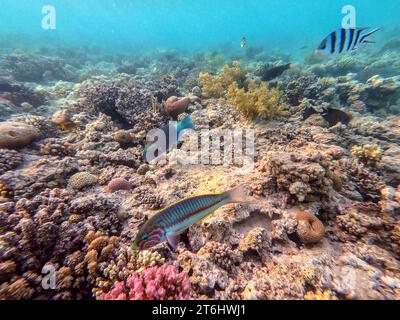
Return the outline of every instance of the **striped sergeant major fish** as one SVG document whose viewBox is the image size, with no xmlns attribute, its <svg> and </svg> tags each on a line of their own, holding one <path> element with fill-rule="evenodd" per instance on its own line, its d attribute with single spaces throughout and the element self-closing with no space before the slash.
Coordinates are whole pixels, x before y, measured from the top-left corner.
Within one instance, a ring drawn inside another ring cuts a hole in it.
<svg viewBox="0 0 400 320">
<path fill-rule="evenodd" d="M 323 52 L 330 54 L 340 53 L 345 52 L 352 52 L 356 50 L 359 44 L 370 44 L 375 42 L 368 39 L 370 36 L 380 30 L 379 28 L 373 29 L 372 31 L 366 32 L 367 28 L 352 28 L 346 29 L 342 28 L 329 34 L 321 43 L 315 53 L 320 54 Z"/>
<path fill-rule="evenodd" d="M 167 240 L 171 247 L 175 250 L 180 239 L 180 235 L 192 225 L 198 221 L 206 217 L 222 206 L 232 203 L 252 203 L 251 200 L 246 199 L 246 195 L 244 185 L 240 185 L 235 188 L 220 194 L 209 194 L 190 197 L 175 203 L 163 209 L 157 213 L 144 224 L 139 231 L 132 245 L 132 250 L 147 250 Z"/>
</svg>

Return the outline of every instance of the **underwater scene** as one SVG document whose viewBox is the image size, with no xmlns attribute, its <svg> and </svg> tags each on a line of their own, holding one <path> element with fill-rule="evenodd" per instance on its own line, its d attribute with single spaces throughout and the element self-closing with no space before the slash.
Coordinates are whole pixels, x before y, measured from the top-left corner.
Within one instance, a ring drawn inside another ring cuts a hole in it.
<svg viewBox="0 0 400 320">
<path fill-rule="evenodd" d="M 400 300 L 400 29 L 398 0 L 245 0 L 82 0 L 0 0 L 0 300 Z"/>
</svg>

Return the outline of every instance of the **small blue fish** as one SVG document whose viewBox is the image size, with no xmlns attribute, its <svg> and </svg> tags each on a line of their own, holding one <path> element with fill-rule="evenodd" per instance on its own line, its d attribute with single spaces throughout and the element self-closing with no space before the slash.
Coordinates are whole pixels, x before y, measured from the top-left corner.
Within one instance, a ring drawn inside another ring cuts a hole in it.
<svg viewBox="0 0 400 320">
<path fill-rule="evenodd" d="M 164 146 L 159 146 L 156 142 L 146 146 L 144 150 L 144 157 L 147 162 L 149 162 L 154 159 L 165 153 L 169 152 L 176 147 L 176 143 L 180 143 L 180 137 L 182 132 L 187 129 L 195 129 L 195 126 L 190 116 L 186 115 L 174 128 L 168 124 L 160 128 L 165 134 L 165 149 L 162 148 Z M 155 148 L 156 154 L 147 154 L 151 147 Z M 170 143 L 169 139 L 171 134 L 176 139 Z M 160 149 L 156 147 L 161 147 Z"/>
<path fill-rule="evenodd" d="M 132 250 L 147 250 L 167 240 L 173 249 L 176 249 L 180 235 L 183 232 L 196 222 L 204 218 L 222 206 L 232 203 L 252 203 L 246 198 L 244 185 L 240 185 L 235 188 L 220 194 L 210 194 L 191 197 L 177 202 L 163 209 L 154 215 L 151 219 L 147 221 L 139 231 L 137 236 L 132 245 Z"/>
</svg>

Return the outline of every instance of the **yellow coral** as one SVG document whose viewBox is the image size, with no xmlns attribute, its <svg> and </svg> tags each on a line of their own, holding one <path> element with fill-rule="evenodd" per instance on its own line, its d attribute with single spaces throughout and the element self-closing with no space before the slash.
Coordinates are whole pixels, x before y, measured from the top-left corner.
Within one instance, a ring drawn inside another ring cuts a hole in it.
<svg viewBox="0 0 400 320">
<path fill-rule="evenodd" d="M 335 82 L 334 78 L 330 77 L 324 77 L 322 78 L 318 81 L 319 83 L 320 84 L 327 87 L 333 85 Z"/>
<path fill-rule="evenodd" d="M 80 215 L 76 214 L 72 214 L 70 215 L 68 220 L 71 222 L 77 222 L 81 221 L 83 217 Z"/>
<path fill-rule="evenodd" d="M 365 144 L 367 145 L 359 146 L 353 146 L 351 150 L 351 153 L 355 156 L 362 161 L 367 163 L 368 164 L 373 164 L 377 162 L 381 159 L 382 155 L 382 151 L 380 147 L 378 145 L 374 144 Z"/>
<path fill-rule="evenodd" d="M 140 269 L 149 267 L 153 267 L 158 265 L 162 265 L 165 261 L 165 259 L 156 251 L 150 251 L 146 250 L 144 251 L 140 251 L 138 256 L 137 259 L 137 268 Z"/>
<path fill-rule="evenodd" d="M 202 93 L 205 97 L 214 98 L 223 98 L 230 85 L 236 82 L 239 83 L 243 82 L 245 78 L 245 71 L 241 67 L 240 62 L 234 61 L 231 66 L 225 65 L 221 71 L 216 75 L 212 75 L 208 73 L 199 73 L 199 83 L 202 89 Z"/>
<path fill-rule="evenodd" d="M 379 75 L 375 75 L 371 77 L 367 80 L 367 84 L 372 84 L 370 85 L 376 86 L 381 85 L 383 83 L 383 79 Z"/>
<path fill-rule="evenodd" d="M 317 290 L 316 292 L 312 292 L 312 291 L 307 292 L 305 296 L 304 297 L 305 300 L 338 300 L 338 298 L 329 291 L 330 290 L 326 291 Z"/>
<path fill-rule="evenodd" d="M 259 117 L 266 119 L 271 119 L 283 116 L 286 114 L 287 106 L 281 102 L 280 90 L 273 88 L 269 89 L 267 84 L 263 82 L 257 85 L 255 81 L 251 80 L 248 85 L 248 90 L 240 89 L 236 83 L 230 85 L 227 93 L 228 103 L 236 106 L 238 110 L 245 118 L 252 119 Z"/>
<path fill-rule="evenodd" d="M 107 262 L 107 266 L 103 269 L 101 274 L 96 279 L 96 287 L 92 291 L 97 298 L 102 292 L 109 291 L 115 282 L 126 280 L 133 272 L 155 266 L 162 265 L 165 261 L 161 254 L 155 251 L 146 251 L 134 252 L 124 247 L 119 249 L 119 253 L 116 259 L 111 259 Z M 110 237 L 110 243 L 112 240 Z M 93 266 L 97 268 L 97 265 Z"/>
</svg>

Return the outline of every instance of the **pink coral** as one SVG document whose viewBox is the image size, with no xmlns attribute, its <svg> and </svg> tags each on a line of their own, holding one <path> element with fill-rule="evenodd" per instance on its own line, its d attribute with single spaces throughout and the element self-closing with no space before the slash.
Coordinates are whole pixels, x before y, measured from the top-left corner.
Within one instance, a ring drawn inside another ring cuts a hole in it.
<svg viewBox="0 0 400 320">
<path fill-rule="evenodd" d="M 101 294 L 99 298 L 101 300 L 184 300 L 189 299 L 189 295 L 191 287 L 190 282 L 186 279 L 186 275 L 182 272 L 178 273 L 176 268 L 172 265 L 164 265 L 160 267 L 153 267 L 145 269 L 141 273 L 135 272 L 128 278 L 126 282 L 122 281 L 115 284 L 110 292 Z"/>
<path fill-rule="evenodd" d="M 132 184 L 125 179 L 123 178 L 114 178 L 109 182 L 107 186 L 104 190 L 105 192 L 109 192 L 112 193 L 116 191 L 123 190 L 129 190 L 132 188 Z"/>
</svg>

